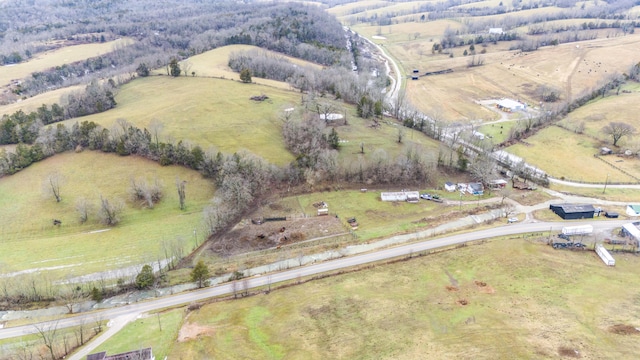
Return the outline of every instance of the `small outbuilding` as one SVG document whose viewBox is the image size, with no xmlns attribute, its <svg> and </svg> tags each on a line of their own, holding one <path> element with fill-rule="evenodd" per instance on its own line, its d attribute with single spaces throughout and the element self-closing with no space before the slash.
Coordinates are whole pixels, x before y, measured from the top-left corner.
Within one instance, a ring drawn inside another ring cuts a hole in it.
<svg viewBox="0 0 640 360">
<path fill-rule="evenodd" d="M 143 348 L 145 349 L 135 350 L 119 354 L 109 355 L 105 352 L 101 352 L 87 355 L 86 359 L 89 360 L 145 360 L 155 360 L 155 356 L 153 355 L 152 348 Z"/>
<path fill-rule="evenodd" d="M 457 188 L 455 184 L 451 182 L 446 182 L 444 185 L 444 189 L 449 192 L 453 192 L 456 191 Z"/>
<path fill-rule="evenodd" d="M 627 205 L 625 213 L 630 216 L 640 216 L 640 205 Z"/>
<path fill-rule="evenodd" d="M 500 189 L 505 188 L 508 183 L 506 180 L 502 179 L 498 179 L 494 180 L 491 180 L 489 183 L 489 187 L 493 189 Z"/>
<path fill-rule="evenodd" d="M 590 204 L 553 204 L 549 206 L 551 210 L 563 219 L 567 220 L 574 219 L 594 218 L 595 208 Z"/>
<path fill-rule="evenodd" d="M 467 192 L 468 192 L 473 195 L 483 195 L 484 191 L 484 187 L 482 183 L 476 182 L 478 183 L 469 183 L 467 187 Z"/>
<path fill-rule="evenodd" d="M 384 201 L 398 202 L 399 201 L 409 201 L 410 198 L 413 203 L 413 198 L 417 202 L 419 198 L 419 191 L 401 191 L 399 192 L 381 192 L 381 200 Z"/>
</svg>

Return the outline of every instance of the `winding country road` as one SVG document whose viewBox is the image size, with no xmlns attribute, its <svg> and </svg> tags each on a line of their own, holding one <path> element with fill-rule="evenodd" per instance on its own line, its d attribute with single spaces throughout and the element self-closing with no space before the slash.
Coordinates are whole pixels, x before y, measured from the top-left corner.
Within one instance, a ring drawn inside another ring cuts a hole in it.
<svg viewBox="0 0 640 360">
<path fill-rule="evenodd" d="M 247 288 L 254 288 L 276 283 L 333 271 L 378 261 L 385 260 L 477 240 L 516 234 L 535 232 L 560 231 L 566 222 L 539 222 L 514 224 L 436 239 L 432 239 L 355 256 L 342 258 L 271 274 L 253 277 L 246 280 Z M 62 328 L 95 322 L 98 319 L 114 319 L 120 317 L 125 317 L 173 306 L 191 303 L 213 297 L 233 294 L 234 288 L 233 283 L 226 283 L 222 285 L 155 299 L 147 301 L 90 313 L 86 313 L 53 321 L 37 324 L 42 328 Z M 3 339 L 36 333 L 38 329 L 33 325 L 18 326 L 0 329 L 0 339 Z M 593 225 L 596 231 L 617 228 L 629 220 L 615 220 L 613 221 L 597 221 L 585 222 Z"/>
</svg>

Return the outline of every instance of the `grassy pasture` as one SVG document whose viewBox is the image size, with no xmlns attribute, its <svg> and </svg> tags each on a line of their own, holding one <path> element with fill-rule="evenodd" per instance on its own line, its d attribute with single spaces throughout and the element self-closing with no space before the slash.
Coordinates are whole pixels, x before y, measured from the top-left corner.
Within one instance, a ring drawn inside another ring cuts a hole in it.
<svg viewBox="0 0 640 360">
<path fill-rule="evenodd" d="M 441 216 L 446 216 L 446 222 L 464 215 L 457 212 L 458 207 L 447 206 L 441 203 L 422 200 L 415 204 L 404 202 L 383 202 L 380 198 L 380 191 L 400 191 L 400 187 L 391 186 L 384 188 L 369 189 L 366 193 L 355 190 L 347 190 L 315 193 L 296 196 L 298 201 L 305 214 L 315 214 L 315 209 L 312 204 L 324 200 L 328 205 L 330 213 L 336 214 L 343 219 L 355 217 L 360 225 L 357 231 L 360 240 L 366 240 L 394 234 L 416 231 L 440 224 L 445 221 Z M 462 201 L 476 200 L 476 197 L 464 196 Z M 463 207 L 465 210 L 475 207 L 475 204 Z M 433 189 L 428 189 L 427 192 L 434 193 Z M 455 201 L 460 197 L 456 192 Z M 425 218 L 430 219 L 429 221 L 421 221 Z M 425 190 L 414 188 L 410 190 Z"/>
<path fill-rule="evenodd" d="M 424 13 L 418 12 L 420 6 L 426 4 L 435 2 L 433 1 L 407 1 L 409 2 L 395 3 L 388 3 L 388 6 L 380 7 L 376 7 L 360 8 L 363 10 L 356 13 L 351 13 L 343 14 L 337 17 L 346 16 L 364 16 L 368 17 L 376 15 L 379 18 L 384 18 L 392 14 L 394 20 L 400 15 L 420 14 L 419 16 Z M 332 13 L 333 8 L 328 11 Z M 357 2 L 359 5 L 361 2 Z"/>
<path fill-rule="evenodd" d="M 339 156 L 345 165 L 350 164 L 354 166 L 362 161 L 368 162 L 374 159 L 376 150 L 384 150 L 391 162 L 398 156 L 412 149 L 421 149 L 420 154 L 431 153 L 435 164 L 439 143 L 418 131 L 402 127 L 398 124 L 391 122 L 382 122 L 380 128 L 373 128 L 369 126 L 371 120 L 366 120 L 352 116 L 349 121 L 349 125 L 336 127 L 336 130 L 342 142 L 340 144 Z M 398 130 L 404 134 L 402 143 L 398 143 Z M 360 154 L 360 144 L 364 143 L 365 155 Z"/>
<path fill-rule="evenodd" d="M 107 351 L 107 355 L 112 355 L 129 351 L 151 347 L 153 348 L 153 353 L 156 359 L 164 359 L 169 352 L 173 344 L 178 337 L 178 332 L 182 324 L 185 312 L 185 308 L 177 308 L 158 313 L 150 314 L 126 325 L 123 329 L 110 338 L 92 352 L 95 353 L 103 351 Z"/>
<path fill-rule="evenodd" d="M 10 104 L 0 106 L 0 117 L 6 114 L 8 115 L 21 110 L 26 113 L 30 113 L 45 104 L 49 107 L 53 104 L 56 103 L 60 104 L 60 99 L 64 94 L 83 89 L 85 87 L 80 85 L 78 86 L 74 86 L 53 90 Z"/>
<path fill-rule="evenodd" d="M 539 100 L 539 88 L 544 85 L 553 87 L 559 90 L 564 100 L 570 100 L 584 91 L 592 89 L 610 75 L 624 73 L 635 62 L 633 53 L 640 50 L 640 37 L 636 35 L 607 39 L 601 39 L 575 44 L 565 44 L 555 47 L 547 47 L 531 53 L 518 53 L 511 51 L 489 52 L 483 56 L 485 64 L 479 67 L 467 68 L 469 57 L 459 56 L 463 49 L 455 49 L 456 56 L 451 59 L 441 55 L 436 57 L 424 56 L 422 62 L 415 61 L 420 59 L 418 53 L 411 57 L 400 54 L 395 55 L 404 63 L 422 69 L 442 69 L 451 68 L 455 71 L 449 74 L 424 77 L 417 81 L 407 81 L 407 90 L 411 102 L 427 113 L 438 108 L 446 119 L 468 118 L 474 114 L 479 118 L 491 119 L 495 116 L 472 101 L 477 100 L 507 97 L 537 104 Z M 390 45 L 389 50 L 394 53 Z"/>
<path fill-rule="evenodd" d="M 354 30 L 370 39 L 374 35 L 381 35 L 387 39 L 373 39 L 374 43 L 382 44 L 389 47 L 397 43 L 423 44 L 427 39 L 428 45 L 428 50 L 425 44 L 425 50 L 424 54 L 431 54 L 431 39 L 439 42 L 447 26 L 453 30 L 465 29 L 464 25 L 454 20 L 443 19 L 426 22 L 409 22 L 390 25 L 381 27 L 364 24 L 353 26 Z M 420 33 L 418 39 L 414 40 L 415 33 Z M 401 55 L 393 51 L 394 55 L 399 56 Z"/>
<path fill-rule="evenodd" d="M 102 43 L 95 43 L 69 46 L 35 55 L 35 57 L 25 62 L 13 65 L 0 67 L 0 85 L 4 85 L 9 84 L 11 80 L 24 78 L 30 76 L 32 72 L 42 71 L 52 67 L 67 64 L 98 56 L 113 51 L 115 46 L 125 46 L 133 41 L 127 38 L 122 38 L 113 41 Z"/>
<path fill-rule="evenodd" d="M 459 5 L 452 8 L 462 8 L 460 9 L 470 8 L 474 9 L 481 8 L 479 9 L 486 8 L 494 8 L 498 7 L 502 3 L 505 10 L 513 9 L 512 4 L 501 0 L 486 0 L 484 1 L 480 1 L 472 3 Z"/>
<path fill-rule="evenodd" d="M 459 47 L 452 49 L 454 56 L 431 54 L 432 43 L 439 41 L 447 26 L 453 29 L 464 28 L 463 24 L 450 20 L 439 20 L 432 22 L 405 22 L 382 27 L 363 24 L 353 26 L 354 30 L 370 38 L 375 35 L 381 35 L 386 39 L 373 39 L 377 43 L 382 44 L 406 69 L 418 68 L 422 71 L 440 70 L 450 68 L 454 69 L 454 73 L 422 78 L 418 81 L 407 81 L 407 91 L 410 101 L 425 113 L 439 112 L 448 120 L 469 119 L 472 115 L 478 118 L 495 119 L 495 115 L 476 105 L 472 101 L 491 98 L 509 97 L 537 104 L 539 100 L 538 89 L 544 84 L 561 90 L 564 100 L 571 100 L 579 94 L 596 86 L 607 77 L 616 73 L 625 73 L 636 60 L 635 55 L 640 49 L 640 38 L 637 34 L 607 38 L 612 29 L 604 29 L 600 39 L 543 48 L 531 53 L 518 53 L 508 50 L 510 43 L 489 44 L 484 48 L 488 52 L 482 56 L 485 65 L 467 69 L 470 58 L 462 56 L 463 51 L 469 47 Z M 554 6 L 517 12 L 521 15 L 562 11 Z M 584 19 L 575 19 L 572 23 L 582 23 Z M 512 16 L 512 14 L 501 14 L 492 17 Z M 418 38 L 413 38 L 416 33 L 420 34 Z M 482 19 L 491 17 L 478 17 Z"/>
<path fill-rule="evenodd" d="M 478 131 L 483 134 L 487 136 L 491 136 L 493 143 L 497 144 L 507 140 L 509 135 L 510 129 L 517 125 L 517 121 L 507 121 L 503 122 L 484 125 L 479 127 Z"/>
<path fill-rule="evenodd" d="M 164 125 L 160 135 L 161 139 L 170 139 L 181 140 L 200 145 L 204 150 L 213 147 L 228 154 L 245 148 L 271 162 L 281 165 L 291 161 L 292 157 L 285 147 L 281 134 L 281 116 L 282 110 L 300 103 L 300 95 L 294 92 L 255 84 L 243 84 L 238 81 L 195 77 L 184 77 L 153 76 L 146 78 L 137 79 L 123 86 L 116 98 L 118 105 L 115 109 L 102 113 L 65 121 L 68 125 L 80 121 L 93 121 L 109 129 L 120 117 L 141 128 L 148 128 L 152 120 L 158 120 Z M 270 98 L 263 102 L 251 101 L 250 96 L 264 94 Z"/>
<path fill-rule="evenodd" d="M 229 45 L 212 50 L 192 57 L 180 63 L 183 68 L 186 61 L 191 65 L 190 71 L 196 72 L 196 76 L 216 77 L 239 80 L 239 74 L 235 72 L 228 67 L 229 55 L 234 52 L 261 49 L 257 47 L 249 45 Z M 285 59 L 292 63 L 302 66 L 310 66 L 316 68 L 322 68 L 322 66 L 302 60 L 283 55 L 275 52 L 262 49 L 262 51 L 272 56 Z M 251 80 L 255 83 L 285 89 L 290 90 L 290 86 L 287 83 L 273 80 L 259 78 L 254 76 Z M 165 69 L 156 69 L 153 73 L 160 74 L 166 74 Z"/>
<path fill-rule="evenodd" d="M 620 92 L 619 96 L 614 94 L 616 90 L 613 90 L 611 95 L 604 98 L 598 98 L 572 112 L 561 122 L 570 128 L 578 124 L 584 123 L 584 133 L 589 136 L 600 139 L 605 144 L 612 144 L 612 138 L 602 132 L 602 128 L 611 122 L 621 122 L 626 123 L 640 130 L 640 120 L 637 116 L 640 111 L 640 93 L 637 89 L 630 93 Z M 619 145 L 637 147 L 637 141 L 632 138 L 626 137 L 619 141 Z M 637 87 L 637 84 L 630 85 Z"/>
<path fill-rule="evenodd" d="M 559 352 L 565 347 L 579 352 L 583 358 L 630 358 L 640 350 L 636 336 L 611 334 L 609 327 L 616 324 L 638 326 L 636 314 L 640 309 L 637 286 L 633 286 L 640 264 L 636 256 L 616 254 L 616 268 L 607 268 L 593 252 L 559 251 L 541 243 L 514 239 L 505 239 L 349 274 L 325 279 L 239 300 L 211 304 L 191 313 L 185 322 L 190 328 L 201 328 L 201 335 L 194 339 L 174 343 L 168 357 L 179 359 L 205 358 L 230 359 L 239 357 L 261 359 L 425 359 L 473 359 L 560 358 Z M 615 294 L 616 301 L 611 302 L 610 294 Z"/>
<path fill-rule="evenodd" d="M 527 145 L 520 143 L 507 148 L 508 151 L 523 158 L 529 163 L 542 169 L 552 176 L 559 178 L 563 176 L 572 180 L 592 182 L 604 182 L 608 174 L 610 182 L 634 182 L 634 179 L 596 159 L 592 156 L 599 151 L 599 142 L 585 136 L 581 136 L 559 127 L 551 126 L 526 139 Z"/>
<path fill-rule="evenodd" d="M 154 162 L 134 157 L 123 158 L 113 155 L 87 151 L 82 153 L 67 153 L 58 155 L 33 165 L 17 174 L 0 179 L 0 243 L 3 249 L 0 253 L 0 262 L 5 266 L 3 271 L 8 272 L 37 268 L 50 268 L 57 275 L 80 275 L 99 271 L 110 270 L 161 258 L 161 244 L 163 240 L 172 241 L 179 237 L 183 239 L 184 250 L 189 253 L 195 244 L 193 230 L 201 227 L 202 210 L 213 195 L 213 186 L 198 173 L 181 167 L 161 167 Z M 77 200 L 84 197 L 97 211 L 100 194 L 112 200 L 119 198 L 126 201 L 121 223 L 111 228 L 101 225 L 92 213 L 87 224 L 80 224 L 75 207 Z M 153 210 L 142 209 L 128 201 L 128 191 L 131 177 L 145 180 L 150 184 L 158 178 L 164 186 L 164 198 Z M 52 196 L 44 196 L 41 189 L 47 175 L 56 171 L 64 177 L 61 189 L 62 203 L 56 203 Z M 175 180 L 178 176 L 187 182 L 187 212 L 179 211 Z M 59 227 L 52 226 L 52 219 L 59 219 L 63 224 Z M 199 231 L 200 243 L 204 234 Z"/>
<path fill-rule="evenodd" d="M 635 203 L 640 202 L 640 190 L 634 189 L 620 189 L 609 186 L 606 190 L 605 194 L 603 194 L 604 186 L 597 188 L 590 188 L 569 186 L 565 186 L 552 183 L 549 188 L 553 190 L 569 194 L 595 198 L 605 199 L 611 201 L 631 202 Z"/>
<path fill-rule="evenodd" d="M 376 0 L 367 0 L 363 1 L 359 1 L 345 4 L 333 7 L 327 10 L 327 12 L 339 18 L 343 16 L 355 14 L 371 9 L 375 9 L 380 7 L 384 7 L 390 3 L 388 1 Z"/>
<path fill-rule="evenodd" d="M 490 15 L 482 16 L 473 16 L 474 21 L 478 21 L 486 23 L 494 23 L 499 24 L 503 23 L 505 18 L 514 17 L 531 17 L 547 15 L 551 15 L 564 12 L 566 10 L 555 6 L 549 6 L 547 7 L 532 8 L 530 9 L 522 10 L 515 12 L 509 12 L 501 14 Z"/>
</svg>

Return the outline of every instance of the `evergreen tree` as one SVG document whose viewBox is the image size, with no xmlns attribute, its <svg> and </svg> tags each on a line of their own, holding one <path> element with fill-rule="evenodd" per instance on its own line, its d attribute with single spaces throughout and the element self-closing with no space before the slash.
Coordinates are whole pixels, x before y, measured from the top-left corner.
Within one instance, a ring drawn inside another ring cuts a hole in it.
<svg viewBox="0 0 640 360">
<path fill-rule="evenodd" d="M 334 129 L 336 128 L 332 128 L 330 133 L 327 139 L 328 144 L 334 149 L 338 149 L 339 147 L 339 142 L 340 140 L 336 130 Z"/>
<path fill-rule="evenodd" d="M 147 289 L 153 286 L 154 282 L 155 282 L 155 278 L 152 267 L 146 263 L 143 267 L 140 273 L 136 276 L 135 283 L 137 288 L 142 290 L 143 289 Z"/>
<path fill-rule="evenodd" d="M 243 83 L 251 83 L 252 81 L 251 72 L 249 69 L 245 68 L 240 72 L 240 78 Z"/>
<path fill-rule="evenodd" d="M 150 71 L 148 67 L 145 63 L 140 63 L 136 70 L 137 74 L 141 77 L 145 77 L 149 75 L 150 73 Z"/>
<path fill-rule="evenodd" d="M 210 273 L 208 268 L 201 259 L 200 259 L 194 268 L 191 273 L 191 280 L 198 283 L 198 289 L 209 285 L 208 278 L 210 277 Z"/>
<path fill-rule="evenodd" d="M 170 75 L 174 77 L 179 77 L 181 73 L 181 71 L 180 67 L 176 58 L 172 58 L 172 59 L 169 65 L 170 71 Z"/>
</svg>

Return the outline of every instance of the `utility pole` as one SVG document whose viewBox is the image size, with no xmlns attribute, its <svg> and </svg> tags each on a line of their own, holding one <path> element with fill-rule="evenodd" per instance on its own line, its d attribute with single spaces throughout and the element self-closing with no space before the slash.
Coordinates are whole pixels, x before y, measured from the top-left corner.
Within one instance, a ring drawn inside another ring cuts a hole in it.
<svg viewBox="0 0 640 360">
<path fill-rule="evenodd" d="M 605 194 L 609 178 L 610 174 L 607 174 L 607 175 L 603 191 L 603 194 Z"/>
</svg>

